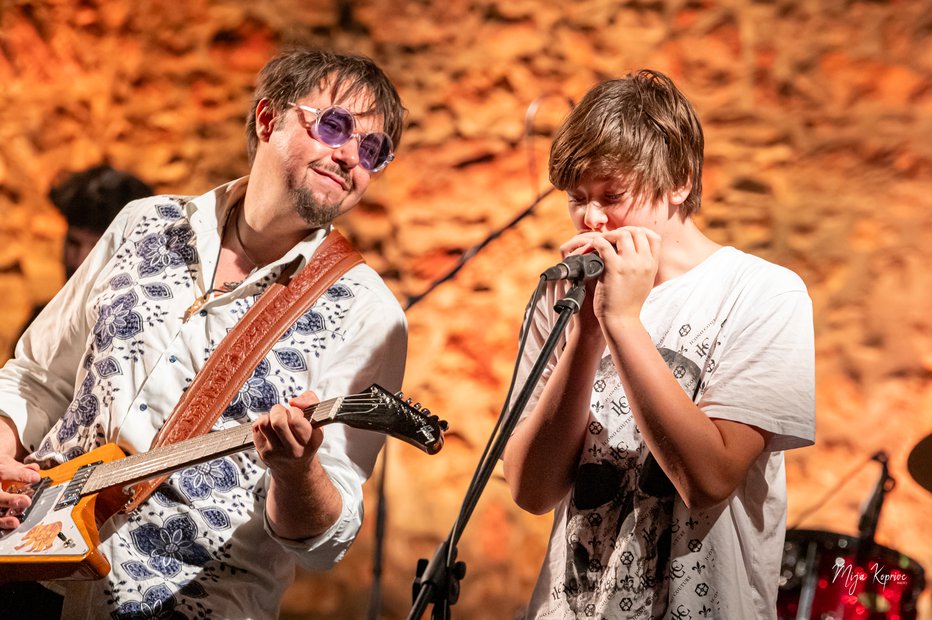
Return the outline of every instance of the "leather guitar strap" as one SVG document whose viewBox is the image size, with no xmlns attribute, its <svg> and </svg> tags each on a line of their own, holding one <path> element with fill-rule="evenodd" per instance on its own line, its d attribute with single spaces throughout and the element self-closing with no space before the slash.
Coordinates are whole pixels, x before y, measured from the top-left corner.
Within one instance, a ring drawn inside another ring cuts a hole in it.
<svg viewBox="0 0 932 620">
<path fill-rule="evenodd" d="M 305 267 L 285 285 L 282 277 L 270 286 L 221 342 L 186 391 L 154 439 L 151 448 L 172 444 L 208 432 L 282 334 L 292 325 L 349 269 L 365 260 L 338 231 L 332 230 Z M 169 475 L 165 475 L 138 483 L 133 488 L 132 497 L 123 508 L 123 512 L 130 512 L 140 505 Z M 290 270 L 286 267 L 283 276 Z"/>
</svg>

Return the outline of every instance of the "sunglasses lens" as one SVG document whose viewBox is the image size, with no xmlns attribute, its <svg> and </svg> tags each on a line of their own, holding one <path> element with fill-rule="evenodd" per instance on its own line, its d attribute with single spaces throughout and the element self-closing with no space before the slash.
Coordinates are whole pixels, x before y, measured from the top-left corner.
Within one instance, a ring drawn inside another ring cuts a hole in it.
<svg viewBox="0 0 932 620">
<path fill-rule="evenodd" d="M 323 142 L 332 147 L 339 147 L 346 143 L 352 136 L 354 129 L 354 120 L 352 115 L 347 111 L 338 107 L 333 107 L 326 110 L 319 116 L 316 129 L 319 139 Z"/>
<path fill-rule="evenodd" d="M 391 140 L 387 134 L 380 132 L 367 134 L 362 140 L 359 145 L 359 161 L 361 166 L 370 171 L 377 171 L 384 167 L 390 160 L 392 152 L 392 144 Z"/>
</svg>

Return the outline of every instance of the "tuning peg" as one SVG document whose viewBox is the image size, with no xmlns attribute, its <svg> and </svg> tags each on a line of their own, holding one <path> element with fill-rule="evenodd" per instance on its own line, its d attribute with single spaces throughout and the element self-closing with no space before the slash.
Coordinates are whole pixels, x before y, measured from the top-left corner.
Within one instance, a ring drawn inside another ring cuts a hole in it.
<svg viewBox="0 0 932 620">
<path fill-rule="evenodd" d="M 395 396 L 400 400 L 404 398 L 404 395 L 402 391 L 399 391 L 395 393 Z"/>
<path fill-rule="evenodd" d="M 413 399 L 409 398 L 405 400 L 405 404 L 409 406 L 411 406 L 412 402 L 412 400 Z"/>
<path fill-rule="evenodd" d="M 417 410 L 421 410 L 421 404 L 418 402 L 416 402 L 413 406 L 413 408 Z"/>
<path fill-rule="evenodd" d="M 442 431 L 445 432 L 447 431 L 449 426 L 446 420 L 440 420 L 439 425 Z"/>
<path fill-rule="evenodd" d="M 429 416 L 430 414 L 430 410 L 426 408 L 425 408 L 421 410 L 421 413 L 426 416 Z"/>
</svg>

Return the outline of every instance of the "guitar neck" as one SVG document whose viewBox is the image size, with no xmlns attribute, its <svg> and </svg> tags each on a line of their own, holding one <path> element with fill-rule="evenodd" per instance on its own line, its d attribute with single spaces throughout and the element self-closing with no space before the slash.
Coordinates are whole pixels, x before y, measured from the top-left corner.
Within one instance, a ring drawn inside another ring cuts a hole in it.
<svg viewBox="0 0 932 620">
<path fill-rule="evenodd" d="M 115 461 L 100 464 L 94 470 L 81 491 L 82 495 L 98 492 L 110 487 L 131 485 L 144 480 L 166 474 L 223 456 L 253 447 L 252 424 L 243 424 L 238 426 L 191 438 L 174 444 L 162 446 L 145 453 L 140 453 Z M 312 405 L 302 411 L 315 427 L 332 420 L 345 398 L 341 397 Z"/>
</svg>

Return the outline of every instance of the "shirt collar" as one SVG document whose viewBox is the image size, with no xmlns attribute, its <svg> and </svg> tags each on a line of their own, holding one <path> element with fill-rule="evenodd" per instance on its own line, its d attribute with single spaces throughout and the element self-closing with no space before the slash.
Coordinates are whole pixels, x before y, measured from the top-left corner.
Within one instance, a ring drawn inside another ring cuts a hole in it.
<svg viewBox="0 0 932 620">
<path fill-rule="evenodd" d="M 202 273 L 212 274 L 216 264 L 223 224 L 230 209 L 245 196 L 249 176 L 244 176 L 213 189 L 208 192 L 187 201 L 184 206 L 186 216 L 195 234 L 195 240 L 202 262 Z M 279 259 L 254 271 L 243 284 L 267 276 L 273 269 L 278 273 L 282 273 L 280 268 L 297 260 L 296 271 L 304 267 L 331 231 L 333 227 L 329 225 L 312 231 Z"/>
</svg>

